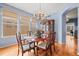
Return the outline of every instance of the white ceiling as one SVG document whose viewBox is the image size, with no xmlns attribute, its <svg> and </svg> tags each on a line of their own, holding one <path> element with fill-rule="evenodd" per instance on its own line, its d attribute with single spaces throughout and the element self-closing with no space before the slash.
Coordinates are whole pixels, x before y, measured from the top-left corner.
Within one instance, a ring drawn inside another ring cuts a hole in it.
<svg viewBox="0 0 79 59">
<path fill-rule="evenodd" d="M 64 6 L 68 3 L 41 3 L 41 9 L 45 11 L 47 17 L 47 15 L 49 15 L 54 14 L 58 12 L 63 8 L 64 8 Z M 22 10 L 29 12 L 33 14 L 37 11 L 38 11 L 40 7 L 40 3 L 7 3 L 10 5 Z"/>
</svg>

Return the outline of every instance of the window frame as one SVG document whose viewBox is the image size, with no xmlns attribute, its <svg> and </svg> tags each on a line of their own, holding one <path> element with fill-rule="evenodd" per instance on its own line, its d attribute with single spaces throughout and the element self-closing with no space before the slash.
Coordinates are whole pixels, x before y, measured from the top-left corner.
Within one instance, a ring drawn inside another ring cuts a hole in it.
<svg viewBox="0 0 79 59">
<path fill-rule="evenodd" d="M 28 15 L 24 16 L 21 16 L 21 18 L 20 23 L 22 25 L 20 26 L 25 26 L 29 29 L 25 29 L 27 30 L 24 34 L 22 31 L 22 27 L 21 28 L 21 34 L 23 35 L 27 35 L 30 30 L 30 16 L 26 16 Z M 26 21 L 26 25 L 25 24 Z M 22 17 L 23 17 L 23 18 L 22 19 Z M 27 24 L 28 24 L 29 25 L 27 25 Z M 23 30 L 24 30 L 24 29 L 23 28 Z"/>
<path fill-rule="evenodd" d="M 4 24 L 7 24 L 5 20 L 4 22 L 5 19 L 10 20 L 10 22 L 12 21 L 12 23 L 11 23 L 7 23 L 13 25 L 11 26 L 16 26 L 15 30 L 17 33 L 17 16 L 18 16 L 15 12 L 10 10 L 11 9 L 5 9 L 9 11 L 8 12 L 15 14 L 16 14 L 16 18 L 14 17 L 12 17 L 4 16 L 4 11 L 5 13 L 4 9 L 6 8 L 3 8 L 2 13 L 2 31 L 3 29 L 2 38 L 5 38 L 12 37 L 16 36 L 16 33 L 11 35 L 10 34 L 6 35 L 4 35 Z M 16 22 L 13 22 L 14 21 Z M 12 24 L 13 23 L 15 24 Z"/>
</svg>

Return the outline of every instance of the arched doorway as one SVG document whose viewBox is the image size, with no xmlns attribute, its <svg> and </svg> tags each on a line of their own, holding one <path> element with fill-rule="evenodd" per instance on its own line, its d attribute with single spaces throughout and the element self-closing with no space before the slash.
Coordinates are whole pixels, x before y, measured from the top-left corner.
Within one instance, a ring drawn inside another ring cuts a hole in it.
<svg viewBox="0 0 79 59">
<path fill-rule="evenodd" d="M 71 10 L 76 9 L 77 9 L 78 12 L 78 8 L 76 7 L 69 7 L 69 8 L 65 10 L 62 14 L 62 43 L 63 41 L 66 46 L 67 44 L 67 32 L 66 34 L 67 30 L 66 31 L 67 28 L 66 23 L 67 25 L 66 20 L 66 16 Z M 70 40 L 69 46 L 70 45 L 73 47 Z M 76 49 L 75 53 L 76 52 L 77 54 L 77 48 Z M 76 44 L 76 47 L 78 46 Z M 78 25 L 77 28 L 78 30 Z M 77 43 L 77 41 L 75 42 Z M 77 23 L 78 23 L 78 22 L 77 21 Z M 78 36 L 78 35 L 77 34 L 77 36 Z M 69 38 L 68 37 L 68 39 L 69 39 Z M 78 38 L 77 37 L 77 39 L 78 39 Z M 67 48 L 68 48 L 68 47 L 67 46 Z M 73 49 L 74 49 L 75 48 L 73 48 Z"/>
</svg>

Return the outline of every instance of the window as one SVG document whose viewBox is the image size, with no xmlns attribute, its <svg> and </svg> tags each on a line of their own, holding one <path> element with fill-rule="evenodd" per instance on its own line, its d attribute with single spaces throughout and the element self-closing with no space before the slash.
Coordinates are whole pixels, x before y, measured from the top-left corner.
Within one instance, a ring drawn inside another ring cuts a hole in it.
<svg viewBox="0 0 79 59">
<path fill-rule="evenodd" d="M 21 19 L 21 34 L 27 34 L 29 30 L 30 18 L 29 16 L 22 16 Z"/>
<path fill-rule="evenodd" d="M 11 12 L 11 11 L 7 9 L 3 9 L 3 36 L 12 36 L 16 34 L 17 28 L 17 14 L 13 12 Z"/>
</svg>

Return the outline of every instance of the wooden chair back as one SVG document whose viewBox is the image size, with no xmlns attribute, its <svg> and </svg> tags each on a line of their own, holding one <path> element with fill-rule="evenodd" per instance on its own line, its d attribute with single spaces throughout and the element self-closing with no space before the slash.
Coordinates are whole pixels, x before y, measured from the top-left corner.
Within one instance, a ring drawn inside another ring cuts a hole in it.
<svg viewBox="0 0 79 59">
<path fill-rule="evenodd" d="M 46 48 L 48 48 L 51 44 L 51 39 L 49 37 L 47 41 Z"/>
<path fill-rule="evenodd" d="M 23 51 L 23 48 L 21 40 L 21 35 L 19 31 L 18 34 L 16 32 L 16 37 L 18 45 L 18 49 L 20 47 Z"/>
<path fill-rule="evenodd" d="M 54 45 L 55 41 L 55 38 L 56 32 L 51 32 L 53 33 L 50 33 L 48 38 L 47 39 L 47 47 L 51 45 L 53 43 Z"/>
</svg>

